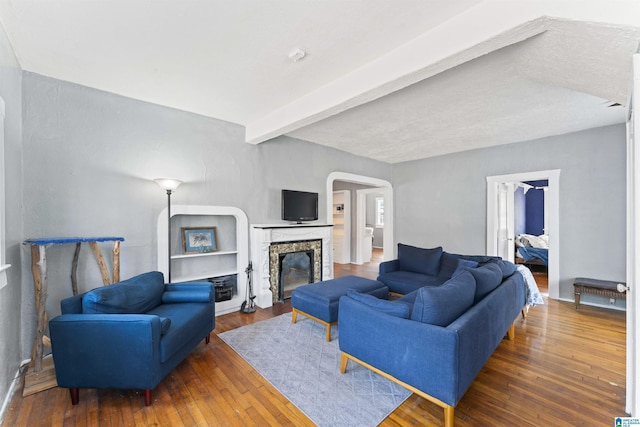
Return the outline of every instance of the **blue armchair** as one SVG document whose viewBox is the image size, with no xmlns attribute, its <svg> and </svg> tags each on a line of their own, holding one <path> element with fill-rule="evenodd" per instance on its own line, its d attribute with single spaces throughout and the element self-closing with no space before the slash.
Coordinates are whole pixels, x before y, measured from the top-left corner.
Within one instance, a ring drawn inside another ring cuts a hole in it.
<svg viewBox="0 0 640 427">
<path fill-rule="evenodd" d="M 184 359 L 204 338 L 209 343 L 210 332 L 215 328 L 215 303 L 213 286 L 209 282 L 165 284 L 162 272 L 149 272 L 115 284 L 98 288 L 81 295 L 71 297 L 61 301 L 62 314 L 49 321 L 53 357 L 58 385 L 70 389 L 72 404 L 79 403 L 79 388 L 134 389 L 144 390 L 146 406 L 152 403 L 152 391 L 162 379 Z"/>
</svg>

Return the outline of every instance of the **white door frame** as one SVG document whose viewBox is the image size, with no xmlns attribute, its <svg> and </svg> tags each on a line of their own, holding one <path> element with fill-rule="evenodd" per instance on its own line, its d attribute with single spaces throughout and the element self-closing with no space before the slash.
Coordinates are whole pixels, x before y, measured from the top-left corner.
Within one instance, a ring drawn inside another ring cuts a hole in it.
<svg viewBox="0 0 640 427">
<path fill-rule="evenodd" d="M 342 193 L 343 199 L 343 222 L 344 220 L 343 229 L 343 237 L 344 243 L 342 247 L 343 257 L 338 261 L 334 258 L 334 262 L 341 264 L 347 264 L 351 263 L 351 222 L 351 190 L 338 190 L 333 192 L 333 203 L 335 204 L 336 193 Z M 334 247 L 336 244 L 337 240 L 334 234 Z M 334 226 L 333 233 L 336 231 Z M 332 205 L 332 212 L 334 208 Z M 346 257 L 347 262 L 344 261 Z M 332 213 L 332 219 L 333 217 L 333 211 Z"/>
<path fill-rule="evenodd" d="M 355 264 L 360 265 L 364 263 L 364 257 L 362 243 L 364 236 L 364 229 L 366 225 L 366 196 L 369 194 L 382 194 L 385 201 L 388 197 L 384 188 L 372 188 L 368 189 L 356 190 L 356 202 L 357 206 L 356 227 L 356 257 Z M 386 224 L 386 205 L 385 207 L 385 226 L 383 229 L 383 248 L 386 242 L 384 240 Z"/>
<path fill-rule="evenodd" d="M 640 152 L 637 148 L 637 126 L 640 121 L 640 101 L 637 94 L 640 89 L 640 55 L 636 53 L 633 57 L 633 78 L 630 97 L 628 103 L 627 132 L 627 248 L 626 269 L 627 291 L 626 314 L 626 404 L 625 411 L 636 418 L 640 409 L 640 398 L 637 388 L 637 375 L 640 364 L 640 350 L 636 335 L 640 328 L 640 317 L 636 311 L 640 305 L 640 293 L 636 291 L 636 286 L 640 281 L 640 272 L 638 256 L 640 255 Z"/>
<path fill-rule="evenodd" d="M 549 241 L 548 286 L 550 299 L 559 299 L 559 250 L 560 246 L 559 235 L 559 187 L 560 169 L 555 170 L 537 171 L 487 177 L 487 210 L 486 249 L 487 255 L 498 255 L 497 238 L 498 225 L 497 220 L 497 214 L 498 186 L 502 183 L 541 180 L 548 180 L 549 186 L 546 202 L 548 206 L 549 221 L 548 226 Z"/>
<path fill-rule="evenodd" d="M 385 226 L 383 230 L 383 261 L 395 259 L 393 225 L 394 221 L 393 198 L 393 189 L 391 183 L 386 180 L 343 172 L 333 172 L 328 175 L 326 186 L 328 195 L 333 195 L 333 185 L 334 181 L 342 181 L 373 186 L 379 188 L 375 189 L 384 194 L 385 216 Z M 333 224 L 332 205 L 332 197 L 327 197 L 327 224 Z M 362 240 L 364 228 L 357 226 L 356 235 L 356 239 Z M 362 260 L 362 253 L 360 244 L 355 246 L 360 249 L 360 260 Z"/>
</svg>

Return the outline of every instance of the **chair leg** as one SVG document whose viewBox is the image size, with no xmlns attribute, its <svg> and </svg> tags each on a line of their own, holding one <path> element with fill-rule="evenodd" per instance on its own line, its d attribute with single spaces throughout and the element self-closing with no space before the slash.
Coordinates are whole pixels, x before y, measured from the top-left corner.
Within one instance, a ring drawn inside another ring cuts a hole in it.
<svg viewBox="0 0 640 427">
<path fill-rule="evenodd" d="M 208 334 L 205 338 L 205 343 L 208 344 L 210 343 L 210 334 Z"/>
<path fill-rule="evenodd" d="M 79 402 L 79 388 L 71 388 L 70 390 L 69 388 L 72 405 L 77 405 Z"/>
<path fill-rule="evenodd" d="M 146 389 L 144 390 L 145 400 L 145 406 L 150 406 L 152 402 L 152 390 L 150 389 Z"/>
</svg>

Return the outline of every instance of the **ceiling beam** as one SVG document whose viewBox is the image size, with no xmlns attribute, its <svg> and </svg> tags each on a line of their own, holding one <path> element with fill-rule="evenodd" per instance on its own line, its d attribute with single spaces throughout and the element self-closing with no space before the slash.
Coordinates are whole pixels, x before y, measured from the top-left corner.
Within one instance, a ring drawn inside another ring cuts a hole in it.
<svg viewBox="0 0 640 427">
<path fill-rule="evenodd" d="M 247 124 L 244 141 L 254 144 L 261 143 L 382 97 L 498 49 L 517 43 L 547 31 L 548 17 L 640 26 L 640 2 L 630 1 L 614 1 L 615 8 L 609 2 L 583 1 L 578 9 L 575 2 L 566 0 L 541 1 L 487 0 L 433 29 L 410 42 L 322 87 Z"/>
</svg>

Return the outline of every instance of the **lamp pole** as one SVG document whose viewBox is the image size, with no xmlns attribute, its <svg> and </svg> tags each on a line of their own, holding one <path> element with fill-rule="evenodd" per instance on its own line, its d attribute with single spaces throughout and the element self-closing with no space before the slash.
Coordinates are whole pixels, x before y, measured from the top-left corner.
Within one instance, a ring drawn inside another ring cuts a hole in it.
<svg viewBox="0 0 640 427">
<path fill-rule="evenodd" d="M 168 283 L 172 283 L 171 270 L 171 199 L 172 189 L 166 189 L 167 197 L 167 211 L 168 215 L 167 220 L 167 253 L 168 251 L 167 265 Z"/>
<path fill-rule="evenodd" d="M 166 190 L 167 198 L 167 275 L 168 283 L 172 283 L 171 270 L 171 195 L 178 187 L 182 182 L 182 181 L 176 179 L 168 178 L 158 178 L 153 180 L 162 188 Z"/>
</svg>

